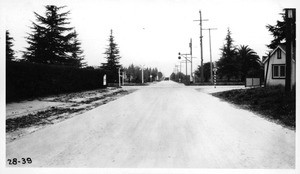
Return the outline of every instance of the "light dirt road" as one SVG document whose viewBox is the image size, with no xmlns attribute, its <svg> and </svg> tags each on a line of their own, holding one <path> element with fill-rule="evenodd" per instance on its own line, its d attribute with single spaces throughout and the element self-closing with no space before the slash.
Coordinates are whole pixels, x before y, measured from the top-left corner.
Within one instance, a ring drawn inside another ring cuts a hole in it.
<svg viewBox="0 0 300 174">
<path fill-rule="evenodd" d="M 18 158 L 18 159 L 30 157 L 34 163 L 30 165 L 15 165 L 21 167 L 41 166 L 46 167 L 112 167 L 133 168 L 137 167 L 148 168 L 265 168 L 295 168 L 295 132 L 268 121 L 250 112 L 236 107 L 210 95 L 182 85 L 166 81 L 145 87 L 135 92 L 80 115 L 38 131 L 6 145 L 7 159 Z"/>
</svg>

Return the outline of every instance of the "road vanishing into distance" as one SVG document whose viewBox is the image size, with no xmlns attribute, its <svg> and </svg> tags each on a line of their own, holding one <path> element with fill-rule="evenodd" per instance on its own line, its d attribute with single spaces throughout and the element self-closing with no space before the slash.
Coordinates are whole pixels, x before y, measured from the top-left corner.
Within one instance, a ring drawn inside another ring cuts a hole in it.
<svg viewBox="0 0 300 174">
<path fill-rule="evenodd" d="M 169 81 L 163 81 L 150 86 L 146 86 L 128 95 L 62 122 L 52 125 L 10 143 L 6 144 L 6 159 L 18 158 L 18 159 L 30 157 L 33 163 L 29 165 L 16 165 L 20 167 L 70 167 L 131 168 L 238 168 L 291 169 L 295 168 L 295 131 L 284 128 L 261 117 L 249 111 L 242 109 L 196 89 L 201 87 L 189 87 Z"/>
</svg>

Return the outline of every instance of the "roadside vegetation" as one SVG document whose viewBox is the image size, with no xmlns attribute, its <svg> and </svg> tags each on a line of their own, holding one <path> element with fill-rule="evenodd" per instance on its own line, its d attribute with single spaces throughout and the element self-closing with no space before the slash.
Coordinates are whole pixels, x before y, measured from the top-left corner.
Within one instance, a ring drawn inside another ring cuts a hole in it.
<svg viewBox="0 0 300 174">
<path fill-rule="evenodd" d="M 260 114 L 264 117 L 272 121 L 276 122 L 285 126 L 291 129 L 295 129 L 295 112 L 296 108 L 295 101 L 295 89 L 292 90 L 292 92 L 286 92 L 282 86 L 272 86 L 274 87 L 262 88 L 240 89 L 236 90 L 232 90 L 223 92 L 213 93 L 212 95 L 220 98 L 242 107 L 243 108 L 251 110 L 256 112 Z"/>
<path fill-rule="evenodd" d="M 226 37 L 225 38 L 223 46 L 220 48 L 221 54 L 220 59 L 212 64 L 209 62 L 204 63 L 203 66 L 199 65 L 195 71 L 195 82 L 197 83 L 201 81 L 201 74 L 203 71 L 203 82 L 209 82 L 211 78 L 211 67 L 212 69 L 216 68 L 217 70 L 216 77 L 218 82 L 222 81 L 223 82 L 245 82 L 246 77 L 250 78 L 263 78 L 264 74 L 263 65 L 260 58 L 254 50 L 248 45 L 235 45 L 231 30 L 228 28 Z M 170 77 L 173 81 L 179 82 L 179 78 L 183 82 L 190 77 L 186 77 L 181 71 L 176 73 L 172 73 Z"/>
</svg>

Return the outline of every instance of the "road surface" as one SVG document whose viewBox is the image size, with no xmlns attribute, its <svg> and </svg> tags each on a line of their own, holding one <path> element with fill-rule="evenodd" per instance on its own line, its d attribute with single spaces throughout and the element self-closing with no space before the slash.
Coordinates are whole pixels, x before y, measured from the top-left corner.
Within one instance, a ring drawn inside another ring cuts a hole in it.
<svg viewBox="0 0 300 174">
<path fill-rule="evenodd" d="M 295 131 L 284 128 L 279 125 L 270 122 L 248 111 L 240 109 L 208 94 L 195 90 L 195 87 L 188 87 L 168 81 L 164 81 L 141 89 L 112 102 L 67 120 L 50 126 L 6 145 L 7 159 L 17 158 L 18 159 L 30 157 L 33 162 L 29 165 L 17 164 L 18 167 L 87 167 L 158 168 L 281 168 L 295 168 Z"/>
</svg>

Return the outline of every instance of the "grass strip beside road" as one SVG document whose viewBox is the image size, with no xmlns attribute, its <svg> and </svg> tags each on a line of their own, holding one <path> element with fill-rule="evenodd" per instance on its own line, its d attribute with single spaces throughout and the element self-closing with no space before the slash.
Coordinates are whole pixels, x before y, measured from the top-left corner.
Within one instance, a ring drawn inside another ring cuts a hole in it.
<svg viewBox="0 0 300 174">
<path fill-rule="evenodd" d="M 282 125 L 291 129 L 295 129 L 295 112 L 296 108 L 295 101 L 295 90 L 289 92 L 285 92 L 284 87 L 280 86 L 271 86 L 273 87 L 261 88 L 240 89 L 221 92 L 211 94 L 214 96 L 230 102 L 239 106 L 245 109 L 249 109 L 250 110 L 258 113 L 264 117 L 270 120 L 278 123 Z"/>
</svg>

